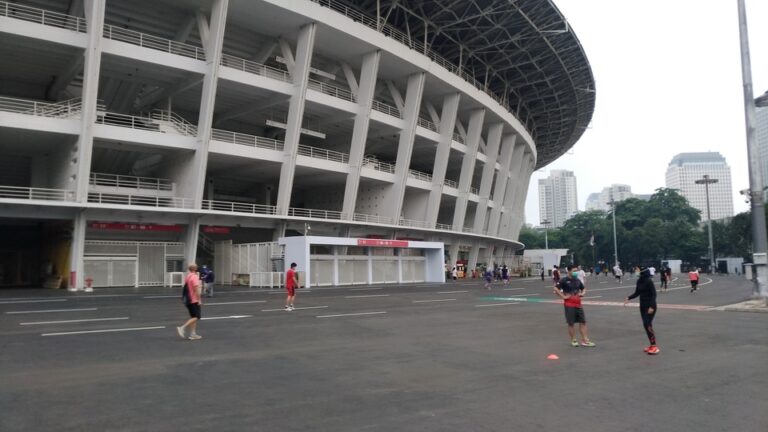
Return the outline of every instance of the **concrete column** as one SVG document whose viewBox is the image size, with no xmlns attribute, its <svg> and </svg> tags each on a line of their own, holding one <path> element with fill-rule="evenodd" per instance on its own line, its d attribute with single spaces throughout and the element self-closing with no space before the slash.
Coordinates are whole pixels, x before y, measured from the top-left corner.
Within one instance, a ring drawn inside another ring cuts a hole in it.
<svg viewBox="0 0 768 432">
<path fill-rule="evenodd" d="M 479 143 L 480 141 L 485 112 L 484 108 L 473 111 L 470 115 L 469 126 L 467 133 L 466 144 L 467 149 L 463 159 L 460 177 L 458 195 L 455 208 L 453 222 L 453 230 L 459 232 L 463 231 L 466 214 L 469 193 L 471 186 Z"/>
<path fill-rule="evenodd" d="M 72 239 L 70 253 L 70 279 L 68 289 L 70 291 L 82 290 L 85 286 L 84 280 L 86 276 L 84 273 L 84 260 L 83 262 L 85 237 L 87 225 L 86 213 L 82 211 L 78 213 L 73 221 Z"/>
<path fill-rule="evenodd" d="M 523 166 L 520 171 L 515 174 L 509 179 L 510 183 L 507 187 L 510 192 L 505 198 L 505 205 L 501 220 L 501 224 L 498 233 L 499 237 L 507 238 L 511 235 L 512 229 L 512 224 L 515 211 L 519 208 L 520 197 L 524 192 L 523 188 L 527 186 L 527 182 L 523 179 L 529 179 L 530 174 L 528 172 L 532 157 L 528 152 L 524 157 Z"/>
<path fill-rule="evenodd" d="M 499 154 L 499 148 L 504 125 L 503 123 L 495 123 L 489 127 L 488 140 L 486 146 L 486 153 L 487 161 L 484 165 L 479 192 L 479 199 L 475 216 L 473 229 L 475 233 L 480 234 L 484 232 L 487 212 L 494 175 L 497 158 Z"/>
<path fill-rule="evenodd" d="M 433 226 L 437 223 L 447 167 L 449 161 L 451 146 L 453 139 L 461 93 L 453 93 L 448 95 L 444 98 L 439 125 L 440 140 L 436 152 L 433 170 L 431 190 L 428 199 L 428 203 L 425 218 L 428 226 Z"/>
<path fill-rule="evenodd" d="M 421 72 L 409 75 L 403 113 L 404 127 L 400 133 L 395 171 L 395 182 L 387 191 L 385 195 L 384 216 L 391 217 L 395 224 L 399 223 L 406 187 L 406 181 L 409 175 L 410 163 L 423 92 L 426 74 Z"/>
<path fill-rule="evenodd" d="M 191 216 L 185 236 L 185 267 L 191 263 L 196 262 L 196 256 L 199 236 L 200 224 L 199 216 Z"/>
<path fill-rule="evenodd" d="M 193 160 L 192 174 L 190 180 L 194 187 L 189 192 L 189 196 L 193 201 L 193 208 L 201 208 L 202 204 L 206 175 L 210 137 L 212 126 L 220 65 L 223 52 L 223 41 L 225 32 L 227 11 L 229 0 L 215 0 L 212 6 L 211 19 L 209 27 L 202 22 L 201 28 L 208 28 L 207 35 L 204 41 L 206 64 L 197 129 L 196 148 Z M 200 13 L 199 19 L 204 22 L 204 17 Z"/>
<path fill-rule="evenodd" d="M 353 220 L 359 187 L 361 173 L 370 121 L 370 115 L 377 77 L 379 63 L 381 55 L 380 51 L 375 51 L 366 55 L 363 59 L 361 74 L 357 94 L 357 111 L 355 115 L 349 158 L 349 172 L 347 176 L 342 213 L 346 219 Z"/>
<path fill-rule="evenodd" d="M 332 284 L 334 286 L 339 286 L 339 246 L 332 246 L 333 255 Z"/>
<path fill-rule="evenodd" d="M 471 247 L 468 262 L 468 268 L 471 269 L 475 268 L 477 265 L 479 254 L 480 247 L 480 243 L 476 241 L 474 241 Z"/>
<path fill-rule="evenodd" d="M 284 144 L 283 159 L 278 187 L 276 209 L 277 215 L 287 215 L 288 213 L 293 186 L 298 147 L 300 137 L 312 55 L 316 31 L 316 23 L 308 23 L 300 29 L 295 62 L 292 75 L 293 81 L 293 92 L 290 98 L 288 114 L 286 125 L 286 133 Z"/>
<path fill-rule="evenodd" d="M 451 242 L 449 249 L 449 254 L 450 264 L 452 268 L 456 266 L 456 262 L 458 258 L 459 248 L 459 240 L 457 237 L 456 239 L 452 239 Z"/>
<path fill-rule="evenodd" d="M 502 141 L 502 144 L 500 169 L 496 175 L 496 181 L 494 191 L 494 207 L 491 212 L 487 229 L 488 236 L 495 236 L 497 233 L 500 219 L 501 211 L 506 193 L 507 181 L 511 166 L 515 155 L 522 155 L 524 148 L 523 144 L 516 145 L 517 135 L 506 135 Z"/>
<path fill-rule="evenodd" d="M 504 188 L 504 194 L 499 206 L 497 224 L 493 226 L 495 236 L 499 236 L 502 230 L 502 227 L 505 221 L 504 218 L 506 213 L 512 205 L 515 193 L 515 180 L 519 174 L 525 162 L 525 158 L 522 153 L 518 152 L 518 148 L 524 151 L 524 148 L 521 144 L 520 147 L 516 147 L 514 158 L 513 165 L 507 176 L 506 181 L 502 180 L 506 185 Z"/>
<path fill-rule="evenodd" d="M 96 120 L 96 116 L 102 49 L 102 39 L 106 4 L 106 0 L 85 0 L 85 13 L 88 25 L 88 44 L 84 54 L 83 85 L 82 94 L 81 129 L 77 144 L 72 156 L 76 161 L 76 169 L 73 180 L 73 186 L 75 190 L 75 201 L 83 203 L 88 201 L 88 189 L 93 149 L 93 126 Z"/>
<path fill-rule="evenodd" d="M 522 225 L 524 221 L 524 204 L 530 184 L 530 177 L 535 167 L 533 162 L 531 162 L 531 166 L 526 170 L 520 181 L 520 194 L 516 197 L 515 210 L 513 216 L 513 220 L 510 226 L 511 230 L 508 238 L 513 239 L 517 239 Z"/>
</svg>

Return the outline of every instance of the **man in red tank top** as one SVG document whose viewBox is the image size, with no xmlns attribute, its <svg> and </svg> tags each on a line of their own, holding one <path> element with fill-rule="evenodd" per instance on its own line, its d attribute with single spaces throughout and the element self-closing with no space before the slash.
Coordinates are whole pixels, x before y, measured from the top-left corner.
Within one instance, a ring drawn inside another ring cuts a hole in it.
<svg viewBox="0 0 768 432">
<path fill-rule="evenodd" d="M 297 264 L 294 261 L 286 272 L 285 287 L 286 285 L 287 294 L 285 310 L 288 311 L 293 311 L 294 309 L 295 290 L 298 286 L 298 277 L 296 271 Z"/>
</svg>

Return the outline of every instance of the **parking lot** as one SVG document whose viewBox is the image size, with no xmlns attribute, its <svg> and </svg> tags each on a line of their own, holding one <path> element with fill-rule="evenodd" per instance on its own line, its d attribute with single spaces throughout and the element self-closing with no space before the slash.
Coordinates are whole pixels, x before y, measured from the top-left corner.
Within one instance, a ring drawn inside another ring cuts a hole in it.
<svg viewBox="0 0 768 432">
<path fill-rule="evenodd" d="M 1 430 L 160 430 L 359 431 L 431 430 L 435 431 L 632 430 L 765 431 L 768 426 L 767 399 L 768 314 L 727 312 L 715 309 L 750 297 L 751 285 L 739 277 L 705 277 L 698 293 L 690 295 L 684 280 L 674 280 L 669 293 L 659 294 L 659 315 L 654 323 L 662 353 L 654 358 L 641 352 L 646 343 L 636 303 L 623 308 L 620 301 L 633 291 L 633 282 L 601 277 L 590 279 L 584 306 L 595 348 L 571 348 L 560 303 L 555 300 L 549 283 L 536 279 L 512 280 L 508 286 L 498 283 L 488 292 L 478 280 L 428 284 L 299 289 L 295 312 L 283 311 L 284 292 L 231 287 L 218 288 L 216 297 L 205 300 L 199 341 L 180 340 L 174 329 L 187 318 L 176 288 L 108 289 L 89 294 L 38 290 L 8 290 L 0 292 L 0 380 Z"/>
</svg>

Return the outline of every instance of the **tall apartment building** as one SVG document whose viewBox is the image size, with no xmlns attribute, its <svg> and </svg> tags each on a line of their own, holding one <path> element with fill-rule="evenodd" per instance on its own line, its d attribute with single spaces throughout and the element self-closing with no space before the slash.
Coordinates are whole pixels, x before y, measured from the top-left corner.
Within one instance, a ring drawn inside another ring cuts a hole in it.
<svg viewBox="0 0 768 432">
<path fill-rule="evenodd" d="M 577 187 L 576 178 L 572 171 L 562 170 L 552 170 L 547 178 L 539 180 L 539 200 L 540 222 L 545 223 L 554 228 L 561 227 L 567 220 L 578 212 L 577 195 Z"/>
<path fill-rule="evenodd" d="M 667 169 L 666 176 L 666 187 L 678 190 L 688 201 L 691 206 L 701 211 L 702 221 L 707 219 L 707 201 L 705 185 L 694 183 L 705 175 L 712 179 L 716 179 L 717 183 L 709 184 L 709 197 L 711 216 L 712 220 L 720 219 L 733 216 L 734 212 L 733 205 L 733 193 L 730 169 L 724 157 L 717 152 L 697 152 L 693 153 L 682 153 L 674 156 Z"/>
<path fill-rule="evenodd" d="M 764 192 L 764 197 L 768 197 L 768 190 L 765 188 L 768 187 L 768 107 L 758 107 L 756 110 L 756 135 L 758 150 L 761 162 L 762 185 Z"/>
<path fill-rule="evenodd" d="M 612 184 L 611 186 L 603 188 L 603 190 L 599 193 L 591 193 L 586 202 L 585 209 L 586 211 L 593 210 L 610 211 L 610 207 L 609 203 L 613 200 L 617 202 L 636 197 L 636 195 L 632 193 L 630 185 L 618 184 Z"/>
</svg>

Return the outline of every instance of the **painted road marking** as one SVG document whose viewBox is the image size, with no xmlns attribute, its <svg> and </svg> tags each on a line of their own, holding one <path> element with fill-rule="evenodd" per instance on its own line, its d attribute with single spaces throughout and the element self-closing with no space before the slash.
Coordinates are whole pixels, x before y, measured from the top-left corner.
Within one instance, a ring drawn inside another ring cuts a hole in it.
<svg viewBox="0 0 768 432">
<path fill-rule="evenodd" d="M 203 306 L 211 306 L 224 305 L 243 304 L 264 303 L 266 303 L 266 300 L 256 300 L 252 301 L 240 301 L 230 302 L 208 303 L 203 303 Z"/>
<path fill-rule="evenodd" d="M 524 288 L 505 288 L 502 290 L 506 291 L 523 290 L 527 288 L 522 287 Z"/>
<path fill-rule="evenodd" d="M 343 297 L 348 299 L 355 298 L 364 298 L 383 297 L 387 297 L 390 295 L 388 294 L 379 294 L 375 295 L 363 295 L 347 296 Z"/>
<path fill-rule="evenodd" d="M 541 294 L 533 293 L 531 294 L 519 294 L 513 295 L 517 297 L 530 296 L 536 296 Z"/>
<path fill-rule="evenodd" d="M 171 298 L 181 298 L 181 296 L 177 295 L 156 295 L 154 296 L 145 296 L 142 298 L 147 299 L 152 299 Z"/>
<path fill-rule="evenodd" d="M 214 320 L 233 319 L 238 319 L 254 317 L 251 315 L 233 315 L 231 316 L 225 316 L 205 317 L 201 319 L 204 320 Z"/>
<path fill-rule="evenodd" d="M 495 303 L 489 304 L 473 305 L 476 307 L 484 307 L 503 306 L 520 304 L 517 302 L 509 302 L 505 303 Z"/>
<path fill-rule="evenodd" d="M 309 307 L 294 307 L 294 310 L 317 309 L 324 308 L 328 308 L 328 306 L 311 306 Z M 285 310 L 284 306 L 283 308 L 268 309 L 264 309 L 260 311 L 263 312 L 285 311 Z"/>
<path fill-rule="evenodd" d="M 385 289 L 382 287 L 377 287 L 373 288 L 358 288 L 348 289 L 351 291 L 367 291 L 380 290 Z"/>
<path fill-rule="evenodd" d="M 9 311 L 4 313 L 9 314 L 23 314 L 44 313 L 55 313 L 64 312 L 87 311 L 94 311 L 99 309 L 97 308 L 79 308 L 77 309 L 62 309 L 44 310 L 22 311 Z"/>
<path fill-rule="evenodd" d="M 68 300 L 66 299 L 47 299 L 45 300 L 29 300 L 7 301 L 0 301 L 0 304 L 17 304 L 38 303 L 59 302 L 65 302 Z"/>
<path fill-rule="evenodd" d="M 438 294 L 443 294 L 460 293 L 467 293 L 470 291 L 466 290 L 462 290 L 460 291 L 447 291 L 435 292 Z"/>
<path fill-rule="evenodd" d="M 582 297 L 582 299 L 589 299 L 598 298 L 602 298 L 602 296 L 584 296 L 586 297 Z"/>
<path fill-rule="evenodd" d="M 458 299 L 434 299 L 430 300 L 417 300 L 411 302 L 413 303 L 419 303 L 438 302 L 455 301 Z"/>
<path fill-rule="evenodd" d="M 29 325 L 35 325 L 58 324 L 74 323 L 87 322 L 112 321 L 117 320 L 128 320 L 130 317 L 116 317 L 112 318 L 100 318 L 90 319 L 68 320 L 51 321 L 37 322 L 23 322 L 18 324 L 22 326 Z"/>
<path fill-rule="evenodd" d="M 348 314 L 344 314 L 326 315 L 316 316 L 316 318 L 326 318 L 337 317 L 358 316 L 363 316 L 374 315 L 385 314 L 388 312 L 384 311 L 378 311 L 376 312 L 354 313 Z"/>
<path fill-rule="evenodd" d="M 97 330 L 81 331 L 65 332 L 49 333 L 41 334 L 41 336 L 62 336 L 69 335 L 86 334 L 105 333 L 118 332 L 139 331 L 161 329 L 167 328 L 164 326 L 156 326 L 154 327 L 148 327 L 126 328 L 107 329 Z"/>
</svg>

